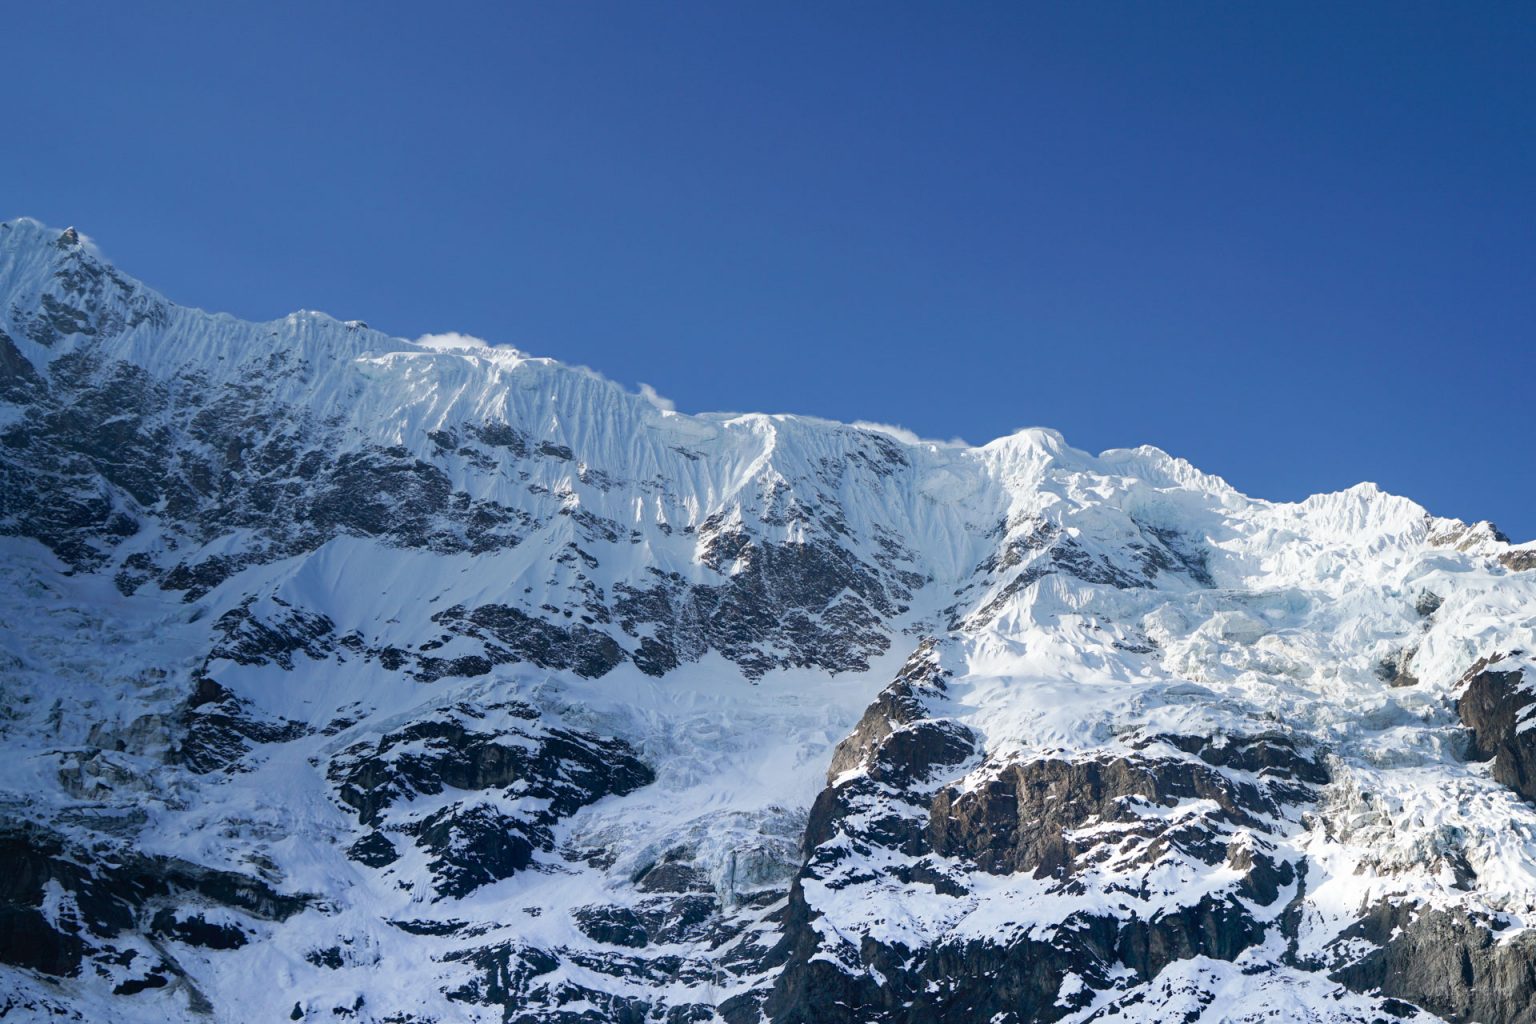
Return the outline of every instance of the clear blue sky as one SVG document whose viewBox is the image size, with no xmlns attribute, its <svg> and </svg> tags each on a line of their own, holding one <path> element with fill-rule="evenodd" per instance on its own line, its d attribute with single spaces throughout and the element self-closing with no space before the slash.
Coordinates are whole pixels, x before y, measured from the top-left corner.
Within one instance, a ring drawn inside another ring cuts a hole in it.
<svg viewBox="0 0 1536 1024">
<path fill-rule="evenodd" d="M 4 107 L 0 213 L 80 226 L 122 267 L 182 302 L 263 319 L 313 307 L 404 335 L 455 329 L 653 385 L 681 408 L 781 411 L 899 423 L 927 436 L 983 441 L 1024 425 L 1056 426 L 1079 448 L 1157 444 L 1259 496 L 1288 499 L 1369 479 L 1450 516 L 1492 519 L 1523 540 L 1536 529 L 1536 4 L 1104 4 L 445 3 L 421 4 L 10 4 L 0 18 Z"/>
</svg>

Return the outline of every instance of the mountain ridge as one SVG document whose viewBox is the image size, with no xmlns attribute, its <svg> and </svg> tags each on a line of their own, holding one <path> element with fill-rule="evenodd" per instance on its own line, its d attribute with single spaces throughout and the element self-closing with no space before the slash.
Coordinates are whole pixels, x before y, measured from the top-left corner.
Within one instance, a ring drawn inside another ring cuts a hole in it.
<svg viewBox="0 0 1536 1024">
<path fill-rule="evenodd" d="M 130 290 L 142 293 L 148 300 L 181 310 L 194 317 L 205 317 L 241 324 L 251 328 L 287 326 L 315 319 L 333 328 L 346 328 L 346 335 L 334 330 L 319 332 L 329 341 L 344 340 L 352 344 L 335 354 L 343 358 L 385 359 L 396 353 L 457 352 L 513 367 L 528 361 L 609 384 L 628 400 L 645 397 L 589 368 L 532 355 L 520 349 L 456 333 L 430 334 L 414 341 L 370 329 L 362 320 L 342 320 L 317 310 L 298 310 L 270 321 L 243 321 L 231 315 L 177 305 L 137 280 L 112 268 L 112 274 Z M 757 416 L 881 433 L 908 447 L 933 446 L 971 450 L 999 448 L 1024 437 L 1027 446 L 1060 452 L 1069 448 L 1074 456 L 1129 462 L 1169 463 L 1175 475 L 1189 474 L 1191 479 L 1208 481 L 1211 486 L 1235 491 L 1225 480 L 1199 470 L 1187 461 L 1151 445 L 1108 449 L 1096 455 L 1070 447 L 1059 431 L 1048 427 L 1025 427 L 974 446 L 925 439 L 903 440 L 903 429 L 862 422 L 847 422 L 802 414 L 716 411 L 684 414 L 658 408 L 659 413 L 709 421 L 718 421 Z M 65 251 L 75 249 L 98 264 L 110 267 L 78 239 L 65 242 L 73 227 L 60 233 L 28 217 L 4 223 L 8 229 L 0 245 L 45 256 L 50 248 Z M 56 269 L 49 260 L 21 259 L 11 255 L 7 286 L 8 295 L 23 292 Z M 304 333 L 297 339 L 302 343 L 314 341 L 314 334 Z"/>
<path fill-rule="evenodd" d="M 1292 503 L 1263 502 L 1154 447 L 1085 453 L 1039 427 L 967 449 L 804 416 L 676 412 L 585 369 L 444 335 L 415 343 L 312 313 L 256 324 L 177 306 L 93 256 L 84 241 L 28 221 L 0 225 L 0 528 L 5 564 L 0 855 L 13 869 L 0 924 L 0 981 L 18 1014 L 86 1019 L 245 1019 L 251 1007 L 297 1019 L 580 1021 L 1259 1020 L 1279 1006 L 1323 1020 L 1527 1020 L 1536 982 L 1536 808 L 1524 779 L 1536 734 L 1523 727 L 1536 697 L 1536 557 L 1486 524 L 1443 519 L 1369 484 Z"/>
</svg>

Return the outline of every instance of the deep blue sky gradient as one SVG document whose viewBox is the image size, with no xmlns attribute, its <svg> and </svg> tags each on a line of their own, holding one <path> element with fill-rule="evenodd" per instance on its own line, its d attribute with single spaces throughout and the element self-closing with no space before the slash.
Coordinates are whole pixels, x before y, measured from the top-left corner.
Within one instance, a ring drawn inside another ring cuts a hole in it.
<svg viewBox="0 0 1536 1024">
<path fill-rule="evenodd" d="M 1157 444 L 1259 496 L 1288 500 L 1370 479 L 1446 515 L 1492 519 L 1522 540 L 1536 530 L 1536 4 L 847 4 L 635 3 L 451 4 L 11 4 L 1 14 L 0 217 L 25 214 L 87 231 L 121 267 L 182 302 L 262 320 L 313 307 L 406 336 L 455 329 L 653 385 L 681 408 L 781 411 L 899 423 L 926 436 L 984 441 L 1023 425 L 1052 425 L 1084 449 Z"/>
</svg>

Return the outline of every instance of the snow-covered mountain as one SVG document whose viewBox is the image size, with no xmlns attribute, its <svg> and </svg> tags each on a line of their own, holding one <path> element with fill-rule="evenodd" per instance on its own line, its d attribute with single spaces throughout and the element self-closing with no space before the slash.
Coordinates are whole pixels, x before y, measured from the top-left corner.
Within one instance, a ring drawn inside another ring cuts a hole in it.
<svg viewBox="0 0 1536 1024">
<path fill-rule="evenodd" d="M 410 342 L 308 311 L 262 325 L 177 306 L 99 259 L 77 234 L 20 219 L 0 227 L 0 1019 L 103 1021 L 930 1022 L 1315 1020 L 1536 1022 L 1536 549 L 1364 485 L 1290 505 L 1252 499 L 1156 448 L 1085 454 L 1043 429 L 964 449 L 801 416 L 679 414 L 586 370 L 449 335 Z"/>
</svg>

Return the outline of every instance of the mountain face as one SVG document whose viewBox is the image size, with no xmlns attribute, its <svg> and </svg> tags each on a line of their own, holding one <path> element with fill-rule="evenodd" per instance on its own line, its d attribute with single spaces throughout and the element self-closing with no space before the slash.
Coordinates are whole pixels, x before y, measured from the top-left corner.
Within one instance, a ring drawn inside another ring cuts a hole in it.
<svg viewBox="0 0 1536 1024">
<path fill-rule="evenodd" d="M 408 342 L 311 312 L 260 325 L 177 306 L 100 260 L 76 234 L 21 220 L 0 225 L 0 1011 L 5 1020 L 704 1022 L 1021 1024 L 1033 1021 L 1536 1021 L 1536 550 L 1364 485 L 1290 505 L 1256 500 L 1152 447 L 1087 455 L 1042 429 L 973 448 L 908 442 L 875 430 L 793 416 L 675 414 L 588 371 L 451 335 Z"/>
</svg>

